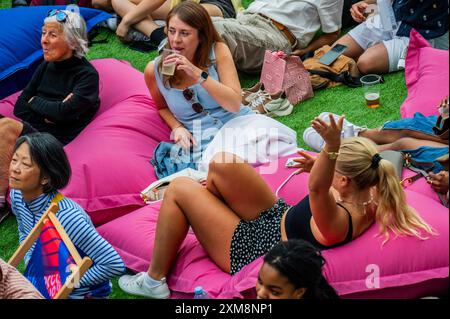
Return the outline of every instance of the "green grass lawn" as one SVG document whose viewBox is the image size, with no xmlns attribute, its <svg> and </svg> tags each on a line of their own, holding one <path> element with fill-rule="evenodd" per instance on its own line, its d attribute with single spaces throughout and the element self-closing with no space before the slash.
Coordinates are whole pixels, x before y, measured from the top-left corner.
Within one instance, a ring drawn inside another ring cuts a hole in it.
<svg viewBox="0 0 450 319">
<path fill-rule="evenodd" d="M 399 108 L 406 96 L 406 89 L 403 71 L 385 76 L 385 82 L 382 86 L 381 97 L 381 107 L 374 109 L 367 108 L 364 101 L 362 88 L 353 89 L 342 86 L 315 92 L 315 97 L 296 105 L 292 114 L 278 120 L 296 131 L 299 147 L 306 147 L 302 140 L 302 134 L 304 129 L 309 126 L 311 119 L 323 111 L 327 111 L 339 114 L 345 114 L 348 119 L 356 124 L 371 127 L 377 127 L 387 120 L 400 119 Z M 142 53 L 131 50 L 117 39 L 114 33 L 103 28 L 95 39 L 108 39 L 106 44 L 94 44 L 91 48 L 87 59 L 114 58 L 129 61 L 136 69 L 143 71 L 147 63 L 156 56 L 156 52 Z M 7 260 L 11 257 L 18 245 L 17 223 L 11 215 L 5 222 L 0 225 L 0 258 Z M 258 82 L 258 77 L 240 74 L 240 78 L 242 87 L 249 87 Z M 122 292 L 117 284 L 117 278 L 113 282 L 113 292 L 110 298 L 136 298 Z M 11 0 L 0 0 L 0 8 L 9 8 Z M 252 0 L 243 0 L 244 7 Z M 23 271 L 23 266 L 18 268 Z"/>
</svg>

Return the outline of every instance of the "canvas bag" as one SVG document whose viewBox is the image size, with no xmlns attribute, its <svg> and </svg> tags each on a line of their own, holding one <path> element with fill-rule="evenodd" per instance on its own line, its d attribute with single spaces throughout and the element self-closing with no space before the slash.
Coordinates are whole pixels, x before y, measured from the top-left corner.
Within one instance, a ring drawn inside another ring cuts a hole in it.
<svg viewBox="0 0 450 319">
<path fill-rule="evenodd" d="M 353 78 L 359 78 L 360 74 L 356 62 L 352 59 L 344 55 L 340 55 L 331 65 L 327 66 L 319 62 L 320 58 L 332 48 L 326 45 L 316 50 L 313 57 L 305 60 L 303 63 L 305 68 L 309 71 L 313 70 L 331 73 L 337 76 L 335 80 L 330 79 L 329 77 L 321 76 L 317 74 L 310 74 L 311 83 L 314 90 L 341 85 L 343 83 L 347 80 L 351 80 Z M 338 77 L 339 81 L 337 81 Z"/>
<path fill-rule="evenodd" d="M 294 105 L 298 103 L 314 96 L 313 90 L 308 72 L 305 68 L 300 58 L 296 56 L 287 55 L 281 51 L 273 52 L 269 50 L 266 50 L 260 81 L 264 86 L 266 92 L 275 93 L 281 91 L 285 92 L 290 103 Z"/>
</svg>

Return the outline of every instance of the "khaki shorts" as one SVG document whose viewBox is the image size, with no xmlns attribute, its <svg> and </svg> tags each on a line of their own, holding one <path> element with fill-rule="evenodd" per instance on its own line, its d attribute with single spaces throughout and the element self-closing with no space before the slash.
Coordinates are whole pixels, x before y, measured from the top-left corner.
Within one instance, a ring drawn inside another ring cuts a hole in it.
<svg viewBox="0 0 450 319">
<path fill-rule="evenodd" d="M 238 70 L 249 73 L 257 73 L 261 72 L 264 56 L 266 50 L 277 51 L 283 51 L 288 54 L 292 52 L 292 47 L 290 43 L 283 33 L 267 19 L 257 14 L 248 14 L 239 14 L 236 19 L 225 19 L 216 17 L 212 17 L 213 22 L 218 33 L 227 44 L 232 54 L 235 63 Z"/>
</svg>

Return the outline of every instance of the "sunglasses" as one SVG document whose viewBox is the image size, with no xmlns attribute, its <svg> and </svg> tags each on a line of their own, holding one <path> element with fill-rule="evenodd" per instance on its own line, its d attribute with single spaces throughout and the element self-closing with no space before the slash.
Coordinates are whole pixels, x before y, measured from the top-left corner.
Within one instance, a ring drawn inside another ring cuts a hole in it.
<svg viewBox="0 0 450 319">
<path fill-rule="evenodd" d="M 65 22 L 67 18 L 67 16 L 66 12 L 63 11 L 58 9 L 52 9 L 48 11 L 47 16 L 47 17 L 51 17 L 55 16 L 57 21 L 60 22 Z"/>
<path fill-rule="evenodd" d="M 195 93 L 189 88 L 185 88 L 187 89 L 183 90 L 183 95 L 186 100 L 192 103 L 192 107 L 195 112 L 198 113 L 202 113 L 204 110 L 203 106 L 198 102 L 193 102 L 193 97 L 194 99 Z"/>
</svg>

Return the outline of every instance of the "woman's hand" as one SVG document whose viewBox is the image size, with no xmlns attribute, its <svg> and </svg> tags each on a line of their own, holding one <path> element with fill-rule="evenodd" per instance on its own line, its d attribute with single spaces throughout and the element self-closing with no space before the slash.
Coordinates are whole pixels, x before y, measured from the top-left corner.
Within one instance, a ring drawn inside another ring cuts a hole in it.
<svg viewBox="0 0 450 319">
<path fill-rule="evenodd" d="M 447 95 L 440 103 L 437 107 L 439 111 L 443 118 L 447 118 L 449 115 L 449 98 Z"/>
<path fill-rule="evenodd" d="M 129 41 L 129 39 L 127 39 L 127 35 L 130 29 L 130 27 L 123 22 L 123 19 L 119 25 L 118 25 L 116 30 L 116 34 L 122 42 L 123 41 Z"/>
<path fill-rule="evenodd" d="M 325 122 L 321 119 L 317 117 L 311 122 L 312 129 L 315 129 L 329 147 L 333 149 L 339 149 L 341 140 L 341 133 L 345 116 L 340 117 L 337 124 L 332 114 L 329 114 L 330 123 L 329 124 Z"/>
<path fill-rule="evenodd" d="M 436 174 L 430 172 L 427 181 L 435 191 L 441 194 L 446 194 L 449 190 L 449 173 L 445 171 L 442 171 Z"/>
<path fill-rule="evenodd" d="M 316 156 L 312 156 L 307 153 L 303 151 L 298 151 L 298 154 L 302 156 L 303 157 L 295 158 L 292 160 L 297 164 L 295 164 L 291 167 L 298 168 L 300 168 L 294 173 L 297 174 L 304 172 L 310 172 L 316 160 Z"/>
<path fill-rule="evenodd" d="M 171 139 L 173 140 L 183 148 L 185 149 L 189 149 L 192 145 L 196 146 L 198 144 L 197 143 L 191 133 L 183 126 L 176 127 L 178 128 L 173 129 L 171 135 Z"/>
<path fill-rule="evenodd" d="M 180 54 L 170 54 L 165 58 L 163 63 L 176 63 L 176 69 L 179 70 L 184 71 L 187 77 L 192 79 L 193 81 L 197 82 L 199 81 L 201 76 L 202 70 L 193 64 L 184 56 Z"/>
<path fill-rule="evenodd" d="M 366 19 L 365 10 L 367 9 L 368 5 L 365 1 L 361 1 L 356 3 L 351 7 L 350 12 L 352 17 L 356 22 L 361 23 L 365 21 Z"/>
</svg>

